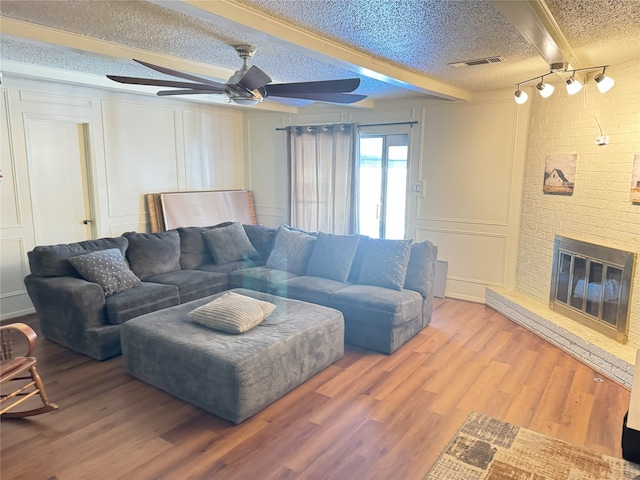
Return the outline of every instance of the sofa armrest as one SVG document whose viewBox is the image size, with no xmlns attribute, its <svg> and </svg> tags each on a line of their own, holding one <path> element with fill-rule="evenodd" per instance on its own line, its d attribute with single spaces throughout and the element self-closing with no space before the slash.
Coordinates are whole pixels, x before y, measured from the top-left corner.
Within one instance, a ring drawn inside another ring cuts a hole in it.
<svg viewBox="0 0 640 480">
<path fill-rule="evenodd" d="M 102 326 L 106 324 L 104 291 L 100 285 L 77 278 L 64 276 L 60 277 L 40 277 L 33 275 L 28 275 L 24 280 L 29 295 L 40 318 L 40 324 L 43 335 L 47 338 L 65 345 L 69 345 L 69 343 L 84 342 L 84 332 L 89 328 Z"/>
</svg>

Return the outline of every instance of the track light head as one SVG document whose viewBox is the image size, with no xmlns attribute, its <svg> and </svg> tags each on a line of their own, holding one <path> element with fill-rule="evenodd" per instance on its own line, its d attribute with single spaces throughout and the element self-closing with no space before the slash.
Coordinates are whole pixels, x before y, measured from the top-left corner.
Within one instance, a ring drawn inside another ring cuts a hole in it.
<svg viewBox="0 0 640 480">
<path fill-rule="evenodd" d="M 604 67 L 602 72 L 597 75 L 594 80 L 595 80 L 598 89 L 602 94 L 608 91 L 615 85 L 615 81 L 609 77 L 605 75 L 606 67 Z"/>
<path fill-rule="evenodd" d="M 544 98 L 548 98 L 553 92 L 554 91 L 554 87 L 552 85 L 544 83 L 543 77 L 541 77 L 541 81 L 536 85 L 536 88 L 541 96 Z"/>
<path fill-rule="evenodd" d="M 573 95 L 577 93 L 583 88 L 583 84 L 579 80 L 574 78 L 575 76 L 575 71 L 572 76 L 566 80 L 566 85 L 567 91 L 569 95 Z"/>
<path fill-rule="evenodd" d="M 517 89 L 514 95 L 516 104 L 523 104 L 527 102 L 528 96 L 526 92 L 520 90 L 519 84 Z"/>
</svg>

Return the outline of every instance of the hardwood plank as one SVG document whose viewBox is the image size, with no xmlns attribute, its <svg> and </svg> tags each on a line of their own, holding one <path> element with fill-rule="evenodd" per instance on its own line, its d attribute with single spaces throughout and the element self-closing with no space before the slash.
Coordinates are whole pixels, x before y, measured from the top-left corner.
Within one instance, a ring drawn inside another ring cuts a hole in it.
<svg viewBox="0 0 640 480">
<path fill-rule="evenodd" d="M 40 372 L 51 400 L 60 405 L 60 411 L 17 421 L 2 418 L 0 431 L 0 466 L 3 479 L 170 479 L 243 480 L 249 478 L 280 479 L 421 479 L 471 411 L 477 411 L 611 455 L 620 456 L 621 420 L 629 405 L 630 391 L 605 378 L 596 383 L 597 372 L 483 305 L 449 299 L 435 299 L 432 324 L 391 356 L 347 345 L 341 359 L 242 424 L 234 425 L 125 374 L 120 357 L 99 363 L 39 337 L 36 349 Z M 20 318 L 39 330 L 36 315 Z"/>
</svg>

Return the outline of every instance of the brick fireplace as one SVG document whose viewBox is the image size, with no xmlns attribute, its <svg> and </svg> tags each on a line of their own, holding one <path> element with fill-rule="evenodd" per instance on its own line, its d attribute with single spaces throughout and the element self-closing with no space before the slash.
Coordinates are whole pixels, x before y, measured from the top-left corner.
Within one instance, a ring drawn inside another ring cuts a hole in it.
<svg viewBox="0 0 640 480">
<path fill-rule="evenodd" d="M 532 94 L 520 216 L 515 285 L 487 288 L 487 304 L 588 364 L 598 371 L 630 386 L 636 350 L 640 349 L 640 268 L 636 267 L 630 282 L 632 294 L 628 307 L 627 341 L 625 345 L 549 308 L 555 235 L 640 254 L 640 205 L 630 203 L 630 192 L 634 155 L 640 152 L 640 64 L 636 62 L 616 68 L 616 86 L 606 95 L 600 95 L 597 90 L 588 86 L 580 95 L 554 95 L 546 99 Z M 548 195 L 542 191 L 546 157 L 559 154 L 576 154 L 575 189 L 571 196 Z M 598 146 L 594 139 L 601 132 L 611 134 L 611 143 L 605 146 Z"/>
</svg>

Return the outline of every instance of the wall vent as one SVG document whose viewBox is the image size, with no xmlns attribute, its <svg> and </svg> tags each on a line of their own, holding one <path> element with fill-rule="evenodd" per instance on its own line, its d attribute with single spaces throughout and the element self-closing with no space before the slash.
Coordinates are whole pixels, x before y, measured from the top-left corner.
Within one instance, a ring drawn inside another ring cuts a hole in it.
<svg viewBox="0 0 640 480">
<path fill-rule="evenodd" d="M 482 65 L 498 63 L 505 61 L 504 57 L 497 56 L 493 56 L 495 57 L 490 57 L 478 59 L 468 60 L 459 62 L 449 63 L 450 66 L 458 68 L 461 67 L 468 67 Z"/>
</svg>

